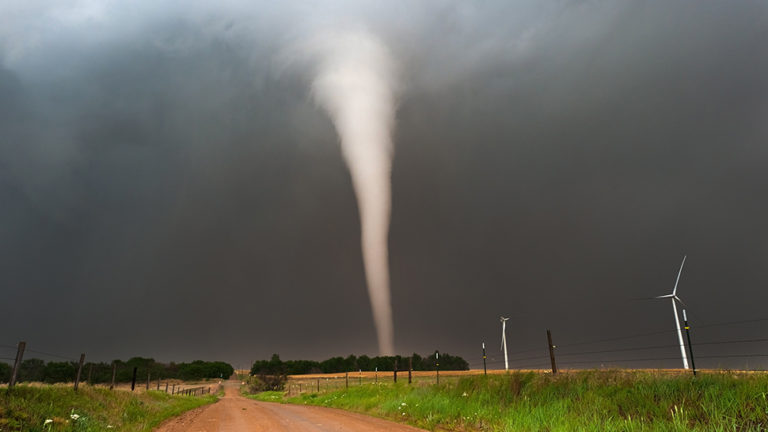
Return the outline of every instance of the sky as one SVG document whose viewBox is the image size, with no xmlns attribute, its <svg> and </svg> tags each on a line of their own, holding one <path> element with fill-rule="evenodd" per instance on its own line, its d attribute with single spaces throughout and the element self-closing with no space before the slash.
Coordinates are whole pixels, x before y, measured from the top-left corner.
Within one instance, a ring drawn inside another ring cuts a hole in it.
<svg viewBox="0 0 768 432">
<path fill-rule="evenodd" d="M 671 302 L 644 298 L 671 293 L 683 255 L 688 257 L 677 290 L 686 305 L 699 367 L 768 367 L 768 228 L 768 4 L 762 1 L 419 1 L 194 1 L 3 1 L 0 11 L 0 358 L 12 358 L 14 344 L 23 339 L 35 357 L 104 360 L 142 356 L 164 361 L 225 360 L 240 368 L 277 352 L 284 360 L 378 353 L 362 258 L 357 200 L 332 120 L 310 95 L 313 61 L 297 49 L 332 29 L 364 29 L 383 41 L 398 68 L 397 105 L 394 119 L 389 263 L 396 352 L 404 355 L 439 351 L 464 356 L 473 367 L 481 367 L 481 342 L 488 344 L 489 367 L 501 368 L 499 315 L 508 316 L 507 339 L 513 367 L 547 367 L 546 329 L 551 329 L 560 367 L 680 367 Z"/>
</svg>

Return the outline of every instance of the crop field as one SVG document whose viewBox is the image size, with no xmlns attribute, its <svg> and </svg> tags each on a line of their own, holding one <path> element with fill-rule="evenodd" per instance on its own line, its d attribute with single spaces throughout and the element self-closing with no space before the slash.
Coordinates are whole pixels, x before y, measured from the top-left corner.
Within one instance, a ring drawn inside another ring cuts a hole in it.
<svg viewBox="0 0 768 432">
<path fill-rule="evenodd" d="M 749 373 L 718 371 L 704 371 L 696 377 L 676 371 L 638 370 L 586 370 L 562 372 L 556 375 L 537 371 L 495 372 L 486 376 L 473 371 L 441 374 L 440 384 L 435 384 L 434 376 L 419 376 L 412 385 L 407 385 L 407 375 L 394 384 L 389 373 L 387 380 L 371 381 L 368 373 L 351 379 L 348 388 L 343 377 L 291 377 L 284 392 L 265 392 L 251 397 L 262 400 L 342 408 L 402 422 L 430 430 L 445 431 L 541 431 L 763 431 L 768 430 L 768 374 L 760 372 Z M 321 384 L 321 392 L 316 392 L 318 378 Z"/>
</svg>

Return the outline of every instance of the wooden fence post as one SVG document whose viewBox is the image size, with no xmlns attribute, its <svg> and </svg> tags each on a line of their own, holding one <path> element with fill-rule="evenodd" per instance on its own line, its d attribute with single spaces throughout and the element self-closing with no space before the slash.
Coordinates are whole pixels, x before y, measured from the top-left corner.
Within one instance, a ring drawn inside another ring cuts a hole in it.
<svg viewBox="0 0 768 432">
<path fill-rule="evenodd" d="M 552 370 L 552 373 L 555 374 L 558 372 L 556 364 L 554 350 L 555 346 L 553 345 L 552 340 L 551 333 L 549 329 L 547 329 L 547 334 L 549 350 L 550 357 Z"/>
<path fill-rule="evenodd" d="M 168 393 L 168 388 L 169 384 L 167 380 L 166 379 L 165 386 L 165 393 Z"/>
<path fill-rule="evenodd" d="M 150 372 L 148 368 L 147 375 L 146 388 L 147 392 L 149 390 L 150 382 Z"/>
<path fill-rule="evenodd" d="M 116 371 L 116 366 L 117 366 L 116 362 L 113 362 L 112 366 L 112 376 L 111 381 L 110 390 L 114 389 L 115 385 Z"/>
<path fill-rule="evenodd" d="M 85 355 L 84 353 L 81 353 L 80 359 L 75 381 L 74 384 L 74 391 L 77 391 L 79 383 L 81 376 L 83 365 L 84 365 Z"/>
<path fill-rule="evenodd" d="M 131 388 L 132 393 L 135 389 L 136 380 L 137 376 L 137 367 L 134 367 L 133 370 Z"/>
<path fill-rule="evenodd" d="M 395 358 L 394 365 L 393 382 L 396 383 L 397 383 L 398 364 L 397 358 L 396 360 Z"/>
<path fill-rule="evenodd" d="M 413 356 L 409 357 L 409 361 L 408 378 L 408 384 L 410 385 L 412 382 L 412 357 Z"/>
<path fill-rule="evenodd" d="M 26 342 L 22 341 L 18 343 L 17 352 L 11 376 L 9 383 L 9 389 L 15 385 L 20 365 L 22 361 L 25 348 Z"/>
<path fill-rule="evenodd" d="M 345 388 L 349 389 L 349 385 L 348 372 L 345 372 Z"/>
</svg>

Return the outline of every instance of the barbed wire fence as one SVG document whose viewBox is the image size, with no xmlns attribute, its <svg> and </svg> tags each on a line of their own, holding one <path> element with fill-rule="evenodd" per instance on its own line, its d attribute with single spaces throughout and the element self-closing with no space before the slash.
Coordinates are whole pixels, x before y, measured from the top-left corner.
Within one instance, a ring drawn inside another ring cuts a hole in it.
<svg viewBox="0 0 768 432">
<path fill-rule="evenodd" d="M 28 360 L 57 361 L 72 365 L 76 371 L 73 383 L 73 388 L 76 392 L 83 379 L 84 366 L 88 365 L 87 376 L 84 382 L 93 386 L 92 375 L 94 365 L 103 367 L 104 363 L 85 363 L 85 353 L 81 353 L 79 358 L 60 353 L 54 353 L 49 350 L 44 351 L 28 348 L 26 342 L 22 341 L 16 345 L 0 344 L 0 360 L 14 363 L 7 382 L 9 389 L 14 387 L 19 381 L 19 375 L 26 354 L 30 353 L 36 355 Z M 148 392 L 151 389 L 165 392 L 173 395 L 194 396 L 200 396 L 212 393 L 212 387 L 179 383 L 177 379 L 173 380 L 158 378 L 154 382 L 148 365 L 145 388 Z M 137 373 L 138 367 L 125 364 L 120 365 L 114 360 L 111 364 L 111 378 L 109 389 L 115 389 L 118 383 L 116 379 L 119 368 L 132 370 L 131 391 L 135 391 L 138 377 Z M 0 383 L 4 378 L 0 376 Z M 11 357 L 14 351 L 16 356 Z M 151 384 L 156 383 L 156 387 Z"/>
<path fill-rule="evenodd" d="M 629 341 L 645 337 L 677 333 L 677 330 L 660 330 L 615 337 L 585 340 L 569 343 L 552 345 L 559 364 L 565 367 L 585 365 L 625 364 L 637 362 L 659 362 L 681 360 L 679 356 L 673 357 L 665 354 L 611 358 L 602 357 L 601 354 L 628 353 L 635 353 L 666 350 L 681 347 L 679 343 L 647 345 L 613 348 L 609 347 L 588 349 L 580 351 L 572 348 L 586 347 L 594 345 Z M 547 352 L 549 348 L 545 343 L 539 347 L 508 353 L 510 369 L 548 369 L 550 356 Z M 727 340 L 707 340 L 690 344 L 693 348 L 712 347 L 727 345 L 756 344 L 768 342 L 768 338 L 750 338 Z M 697 354 L 695 358 L 708 360 L 768 358 L 768 345 L 765 352 L 746 352 L 722 354 Z M 742 320 L 720 322 L 698 325 L 695 329 L 713 328 L 755 323 L 768 322 L 768 318 L 755 318 Z M 493 359 L 484 363 L 493 366 L 505 364 L 503 359 Z M 469 364 L 472 369 L 479 369 L 484 367 L 483 361 L 474 361 Z M 526 354 L 541 353 L 538 355 L 526 355 Z M 589 356 L 593 358 L 578 358 Z"/>
<path fill-rule="evenodd" d="M 651 344 L 635 346 L 615 347 L 616 343 L 633 341 L 644 337 L 674 334 L 678 330 L 659 330 L 615 337 L 582 340 L 551 346 L 560 368 L 577 369 L 586 365 L 597 367 L 627 365 L 641 363 L 679 361 L 680 357 L 663 352 L 681 347 L 679 343 Z M 374 377 L 350 374 L 307 379 L 297 379 L 287 385 L 288 393 L 311 391 L 329 391 L 363 383 L 376 384 L 397 381 L 397 373 L 408 375 L 408 382 L 439 383 L 439 372 L 432 371 L 435 375 L 426 376 L 422 371 L 411 378 L 411 369 L 395 371 L 379 371 Z M 28 348 L 23 341 L 16 345 L 5 343 L 0 345 L 0 361 L 15 362 L 9 386 L 13 388 L 25 353 L 30 353 L 39 357 L 72 363 L 77 369 L 74 385 L 75 390 L 82 378 L 85 355 L 81 354 L 80 358 L 47 350 Z M 547 370 L 555 365 L 550 363 L 549 345 L 542 345 L 508 353 L 509 370 Z M 696 355 L 696 359 L 707 360 L 742 359 L 768 359 L 768 345 L 765 352 L 702 353 Z M 726 340 L 705 340 L 691 345 L 698 348 L 768 343 L 768 337 L 747 338 Z M 768 317 L 720 322 L 698 325 L 695 329 L 702 329 L 768 322 Z M 210 387 L 184 388 L 171 385 L 166 379 L 164 389 L 167 393 L 191 395 L 206 394 L 211 391 Z M 493 358 L 469 362 L 470 369 L 503 368 L 505 360 Z M 110 388 L 115 388 L 115 374 L 117 366 L 114 361 Z M 145 389 L 150 390 L 151 377 L 148 369 Z M 137 378 L 135 369 L 130 388 L 135 388 Z M 163 388 L 161 379 L 156 380 L 156 390 Z M 86 382 L 91 383 L 90 369 Z"/>
</svg>

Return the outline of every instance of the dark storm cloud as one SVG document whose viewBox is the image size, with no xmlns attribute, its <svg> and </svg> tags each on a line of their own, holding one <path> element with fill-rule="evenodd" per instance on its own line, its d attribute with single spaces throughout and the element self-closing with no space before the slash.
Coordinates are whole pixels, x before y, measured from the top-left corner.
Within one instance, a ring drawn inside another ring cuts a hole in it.
<svg viewBox="0 0 768 432">
<path fill-rule="evenodd" d="M 712 3 L 527 2 L 390 4 L 331 2 L 321 6 L 164 4 L 122 6 L 106 2 L 1 6 L 0 37 L 0 287 L 0 345 L 26 339 L 32 347 L 74 355 L 82 349 L 102 359 L 143 355 L 164 359 L 220 358 L 242 364 L 278 351 L 285 358 L 373 352 L 376 346 L 362 267 L 356 204 L 330 121 L 308 100 L 306 76 L 299 63 L 285 64 L 285 49 L 327 26 L 362 25 L 383 36 L 403 66 L 404 84 L 396 128 L 390 249 L 397 350 L 406 353 L 440 349 L 472 358 L 483 339 L 492 347 L 499 340 L 498 315 L 507 315 L 510 352 L 541 348 L 547 326 L 567 354 L 567 343 L 674 328 L 668 303 L 630 300 L 670 292 L 681 256 L 690 255 L 679 287 L 695 325 L 764 317 L 767 249 L 766 160 L 768 77 L 768 12 L 763 2 Z M 766 323 L 703 328 L 694 336 L 703 342 L 760 336 Z M 677 356 L 673 346 L 667 350 L 570 357 L 573 361 Z M 672 333 L 595 346 L 599 348 L 675 344 Z M 765 344 L 702 347 L 703 355 L 765 352 Z M 639 366 L 678 365 L 661 361 Z"/>
</svg>

